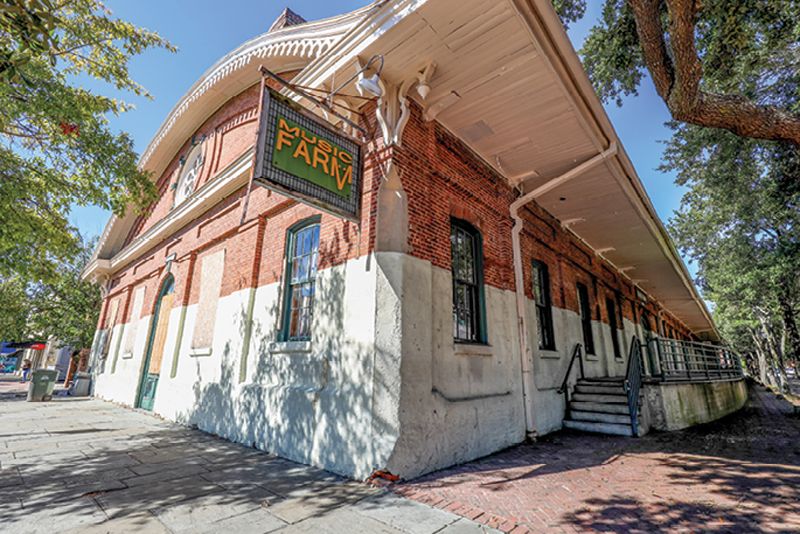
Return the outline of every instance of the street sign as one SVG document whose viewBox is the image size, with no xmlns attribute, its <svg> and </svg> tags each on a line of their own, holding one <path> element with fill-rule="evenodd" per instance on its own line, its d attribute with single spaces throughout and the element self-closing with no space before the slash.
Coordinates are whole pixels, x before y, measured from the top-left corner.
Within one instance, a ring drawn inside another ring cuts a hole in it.
<svg viewBox="0 0 800 534">
<path fill-rule="evenodd" d="M 359 221 L 362 182 L 361 169 L 361 147 L 359 143 L 305 112 L 299 106 L 268 88 L 264 93 L 260 117 L 255 169 L 253 179 L 255 183 L 342 217 L 355 221 Z"/>
</svg>

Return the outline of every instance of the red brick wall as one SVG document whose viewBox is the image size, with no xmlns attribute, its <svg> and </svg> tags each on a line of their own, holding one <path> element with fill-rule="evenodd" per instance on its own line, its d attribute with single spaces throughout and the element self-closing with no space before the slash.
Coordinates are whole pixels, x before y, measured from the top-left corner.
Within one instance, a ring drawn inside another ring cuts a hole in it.
<svg viewBox="0 0 800 534">
<path fill-rule="evenodd" d="M 177 232 L 151 247 L 114 276 L 108 298 L 112 299 L 130 290 L 126 298 L 132 298 L 132 291 L 143 283 L 146 288 L 142 314 L 150 314 L 154 311 L 155 300 L 165 276 L 165 258 L 174 253 L 176 257 L 170 270 L 175 279 L 175 306 L 196 303 L 199 297 L 199 260 L 207 253 L 226 248 L 225 265 L 220 296 L 225 296 L 244 288 L 276 282 L 282 277 L 285 260 L 285 240 L 288 229 L 296 223 L 312 216 L 321 216 L 319 268 L 324 269 L 367 254 L 373 241 L 375 205 L 374 197 L 380 183 L 376 171 L 377 158 L 367 157 L 364 164 L 361 218 L 360 225 L 340 219 L 257 186 L 252 189 L 245 223 L 240 225 L 243 201 L 248 189 L 243 187 Z M 255 121 L 248 118 L 257 100 L 257 87 L 253 87 L 236 96 L 214 114 L 197 132 L 195 136 L 214 131 L 198 187 L 213 177 L 245 152 L 255 139 Z M 127 239 L 128 243 L 144 233 L 171 210 L 174 192 L 162 184 L 175 170 L 180 155 L 184 155 L 192 147 L 188 140 L 160 180 L 164 194 L 141 219 Z M 239 119 L 243 119 L 221 136 L 218 132 Z M 124 321 L 131 321 L 132 306 L 128 306 Z"/>
<path fill-rule="evenodd" d="M 361 226 L 321 213 L 320 246 L 320 270 L 366 254 L 374 248 L 379 177 L 378 164 L 393 155 L 409 202 L 409 253 L 444 269 L 450 269 L 450 217 L 466 219 L 482 232 L 485 283 L 501 289 L 515 290 L 509 207 L 517 193 L 494 171 L 437 122 L 423 122 L 419 108 L 413 105 L 401 148 L 386 150 L 380 140 L 365 145 Z M 126 266 L 113 280 L 109 299 L 121 294 L 141 284 L 147 287 L 142 314 L 151 314 L 163 276 L 166 256 L 176 253 L 172 268 L 176 286 L 175 305 L 196 303 L 199 295 L 197 260 L 205 254 L 224 247 L 226 251 L 221 297 L 245 288 L 279 281 L 284 270 L 286 230 L 297 222 L 321 212 L 256 186 L 252 191 L 246 223 L 239 225 L 246 188 L 240 189 L 203 215 Z M 527 222 L 522 235 L 525 293 L 532 299 L 531 259 L 542 260 L 549 268 L 553 305 L 578 311 L 575 284 L 582 281 L 590 290 L 593 319 L 608 322 L 605 297 L 620 294 L 624 316 L 638 322 L 641 307 L 631 283 L 534 202 L 521 212 Z M 217 174 L 247 150 L 254 140 L 257 87 L 253 87 L 233 98 L 200 127 L 194 137 L 207 135 L 206 160 L 198 187 Z M 129 241 L 145 232 L 172 208 L 173 191 L 168 187 L 181 158 L 192 146 L 188 139 L 159 182 L 164 193 L 129 235 Z M 660 319 L 683 335 L 690 336 L 688 328 L 663 311 Z M 371 104 L 364 114 L 372 131 L 379 131 Z M 656 330 L 657 304 L 650 302 L 646 306 L 653 320 L 651 329 Z M 125 305 L 127 322 L 133 306 Z"/>
<path fill-rule="evenodd" d="M 509 209 L 517 194 L 511 187 L 465 145 L 438 123 L 424 121 L 418 106 L 412 106 L 412 115 L 404 132 L 402 147 L 395 156 L 400 165 L 402 183 L 409 200 L 410 238 L 411 255 L 433 262 L 438 267 L 449 269 L 451 264 L 449 244 L 450 217 L 466 219 L 482 232 L 485 283 L 501 289 L 515 290 L 511 233 L 513 224 Z M 616 299 L 618 293 L 622 302 L 622 312 L 627 319 L 638 322 L 641 308 L 645 307 L 653 318 L 652 330 L 657 331 L 656 320 L 660 308 L 653 302 L 643 304 L 638 300 L 632 283 L 573 234 L 561 226 L 558 220 L 532 201 L 521 213 L 525 221 L 521 242 L 526 296 L 533 299 L 532 260 L 537 259 L 547 264 L 550 277 L 552 305 L 578 312 L 576 284 L 581 281 L 589 289 L 593 319 L 609 323 L 606 298 Z M 662 310 L 661 317 L 681 335 L 690 336 L 690 331 L 679 321 Z"/>
</svg>

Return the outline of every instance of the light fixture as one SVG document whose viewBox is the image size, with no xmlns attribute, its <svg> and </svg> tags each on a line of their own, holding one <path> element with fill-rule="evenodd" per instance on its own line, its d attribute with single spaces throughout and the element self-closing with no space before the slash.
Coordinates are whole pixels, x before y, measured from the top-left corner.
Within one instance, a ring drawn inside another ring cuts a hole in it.
<svg viewBox="0 0 800 534">
<path fill-rule="evenodd" d="M 330 107 L 336 94 L 355 79 L 360 77 L 356 85 L 361 93 L 367 92 L 377 97 L 382 96 L 383 92 L 379 82 L 379 77 L 382 71 L 384 63 L 383 55 L 377 54 L 371 57 L 364 66 L 358 69 L 356 73 L 331 91 L 325 100 L 326 104 Z M 368 77 L 362 75 L 377 61 L 381 62 L 374 74 Z"/>
<path fill-rule="evenodd" d="M 426 82 L 423 82 L 418 84 L 416 89 L 418 93 L 423 100 L 425 100 L 430 92 L 431 88 L 430 87 Z"/>
<path fill-rule="evenodd" d="M 369 77 L 364 77 L 359 80 L 357 84 L 362 93 L 367 92 L 377 97 L 382 97 L 383 91 L 379 83 L 378 74 L 376 73 Z"/>
<path fill-rule="evenodd" d="M 426 100 L 431 90 L 430 81 L 436 68 L 436 63 L 431 60 L 417 75 L 417 85 L 416 89 L 422 100 Z"/>
</svg>

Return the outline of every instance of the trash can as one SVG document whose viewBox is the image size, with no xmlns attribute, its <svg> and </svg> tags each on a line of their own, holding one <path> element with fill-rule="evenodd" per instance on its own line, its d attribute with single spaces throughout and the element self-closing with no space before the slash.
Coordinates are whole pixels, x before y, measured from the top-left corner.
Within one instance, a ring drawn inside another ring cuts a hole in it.
<svg viewBox="0 0 800 534">
<path fill-rule="evenodd" d="M 91 374 L 83 372 L 77 372 L 74 377 L 68 393 L 71 396 L 76 396 L 80 397 L 89 395 L 91 380 Z"/>
<path fill-rule="evenodd" d="M 42 369 L 37 369 L 32 372 L 32 377 L 30 381 L 28 390 L 27 401 L 31 401 L 38 402 L 51 400 L 55 385 L 56 379 L 58 374 L 56 370 Z"/>
</svg>

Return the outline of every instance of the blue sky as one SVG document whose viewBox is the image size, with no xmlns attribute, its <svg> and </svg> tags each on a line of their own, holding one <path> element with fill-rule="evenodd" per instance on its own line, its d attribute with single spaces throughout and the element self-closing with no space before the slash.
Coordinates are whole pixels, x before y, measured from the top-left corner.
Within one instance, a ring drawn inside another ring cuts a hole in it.
<svg viewBox="0 0 800 534">
<path fill-rule="evenodd" d="M 132 135 L 137 150 L 142 151 L 173 106 L 202 73 L 219 58 L 249 38 L 264 32 L 287 4 L 270 1 L 256 0 L 107 0 L 107 5 L 117 17 L 158 32 L 179 48 L 175 54 L 160 50 L 150 51 L 132 60 L 131 76 L 150 91 L 155 99 L 134 98 L 129 95 L 117 95 L 134 104 L 137 108 L 112 120 L 113 127 L 127 131 Z M 649 80 L 645 80 L 638 96 L 625 99 L 623 107 L 607 104 L 606 109 L 662 220 L 666 221 L 678 206 L 682 192 L 674 183 L 674 176 L 657 171 L 663 147 L 658 141 L 668 139 L 670 132 L 663 124 L 669 119 L 668 113 Z M 339 0 L 332 2 L 305 0 L 290 0 L 289 7 L 309 20 L 333 16 L 365 5 L 368 0 Z M 108 212 L 94 207 L 75 207 L 70 218 L 86 236 L 99 235 L 108 219 Z M 590 7 L 586 17 L 571 28 L 569 33 L 575 47 L 579 49 L 588 30 L 599 15 L 602 2 L 588 2 Z M 98 88 L 107 93 L 114 93 L 105 88 Z"/>
</svg>

